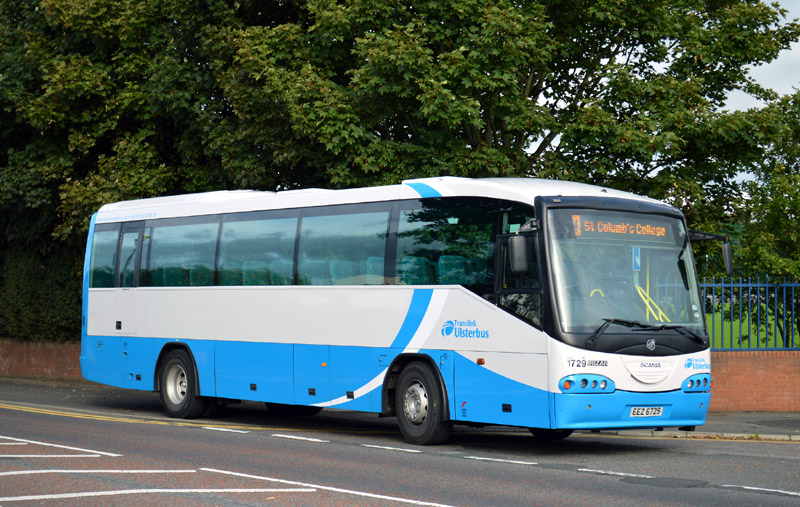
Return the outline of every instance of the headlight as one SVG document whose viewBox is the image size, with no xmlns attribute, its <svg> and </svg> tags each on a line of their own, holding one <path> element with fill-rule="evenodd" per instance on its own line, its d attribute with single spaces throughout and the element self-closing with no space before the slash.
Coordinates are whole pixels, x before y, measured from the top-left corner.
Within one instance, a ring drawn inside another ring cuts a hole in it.
<svg viewBox="0 0 800 507">
<path fill-rule="evenodd" d="M 707 373 L 693 375 L 684 380 L 682 384 L 682 390 L 685 392 L 709 392 L 711 385 L 711 375 Z"/>
<path fill-rule="evenodd" d="M 615 391 L 615 385 L 613 381 L 601 375 L 589 374 L 579 375 L 570 375 L 561 379 L 558 384 L 561 391 L 565 393 L 582 393 L 580 394 L 593 393 L 600 394 L 607 393 L 611 393 Z"/>
</svg>

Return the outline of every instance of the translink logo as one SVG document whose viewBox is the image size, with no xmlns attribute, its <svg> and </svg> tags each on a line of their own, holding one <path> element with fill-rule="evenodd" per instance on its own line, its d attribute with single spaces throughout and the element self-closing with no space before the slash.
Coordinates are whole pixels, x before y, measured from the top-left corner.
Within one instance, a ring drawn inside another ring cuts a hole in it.
<svg viewBox="0 0 800 507">
<path fill-rule="evenodd" d="M 443 324 L 441 332 L 442 336 L 448 337 L 452 336 L 456 338 L 470 338 L 487 339 L 491 336 L 488 330 L 479 329 L 475 320 L 468 320 L 464 321 L 456 320 L 448 320 Z"/>
</svg>

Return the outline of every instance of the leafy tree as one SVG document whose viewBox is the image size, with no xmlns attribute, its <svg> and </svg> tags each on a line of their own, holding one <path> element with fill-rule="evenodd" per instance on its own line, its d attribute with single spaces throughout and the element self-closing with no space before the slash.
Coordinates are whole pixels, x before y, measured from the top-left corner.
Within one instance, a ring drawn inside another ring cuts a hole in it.
<svg viewBox="0 0 800 507">
<path fill-rule="evenodd" d="M 747 197 L 740 202 L 737 218 L 744 230 L 741 239 L 741 252 L 742 263 L 755 272 L 791 277 L 800 275 L 800 231 L 796 225 L 800 217 L 800 90 L 793 95 L 784 97 L 758 113 L 783 119 L 784 128 L 768 139 L 764 157 L 752 166 L 752 178 L 742 183 Z"/>
<path fill-rule="evenodd" d="M 199 45 L 206 27 L 214 22 L 224 24 L 231 11 L 225 5 L 164 0 L 155 2 L 103 0 L 8 0 L 0 3 L 0 147 L 0 248 L 3 270 L 0 274 L 0 330 L 14 336 L 61 338 L 78 336 L 81 259 L 89 215 L 105 202 L 177 192 L 212 189 L 227 183 L 219 159 L 205 149 L 202 131 L 204 108 L 222 96 L 208 67 L 210 60 Z"/>
<path fill-rule="evenodd" d="M 740 88 L 761 98 L 775 98 L 748 79 L 747 67 L 772 59 L 800 35 L 798 24 L 780 25 L 780 8 L 749 0 L 731 2 L 586 0 L 539 2 L 457 0 L 428 2 L 355 0 L 342 4 L 318 0 L 297 3 L 211 0 L 157 0 L 150 2 L 99 0 L 8 0 L 0 7 L 3 137 L 0 206 L 32 226 L 23 228 L 31 239 L 57 228 L 61 237 L 85 228 L 86 214 L 107 200 L 227 187 L 282 188 L 311 185 L 346 186 L 393 182 L 408 177 L 431 175 L 540 175 L 606 184 L 672 200 L 703 217 L 702 199 L 731 193 L 735 173 L 759 155 L 760 141 L 777 127 L 750 113 L 729 114 L 718 111 L 729 91 Z"/>
<path fill-rule="evenodd" d="M 733 189 L 732 177 L 761 150 L 753 129 L 766 135 L 773 125 L 760 125 L 751 113 L 727 114 L 719 111 L 729 91 L 739 88 L 760 97 L 773 98 L 749 79 L 746 68 L 772 59 L 800 34 L 798 24 L 779 25 L 782 10 L 759 2 L 644 1 L 483 2 L 471 0 L 425 2 L 357 0 L 343 4 L 312 0 L 297 21 L 274 28 L 250 27 L 235 32 L 237 78 L 229 83 L 229 91 L 253 90 L 275 104 L 275 111 L 312 153 L 304 158 L 315 168 L 326 171 L 332 183 L 343 186 L 396 181 L 410 175 L 543 175 L 607 184 L 673 200 L 676 204 L 692 206 L 698 199 Z"/>
</svg>

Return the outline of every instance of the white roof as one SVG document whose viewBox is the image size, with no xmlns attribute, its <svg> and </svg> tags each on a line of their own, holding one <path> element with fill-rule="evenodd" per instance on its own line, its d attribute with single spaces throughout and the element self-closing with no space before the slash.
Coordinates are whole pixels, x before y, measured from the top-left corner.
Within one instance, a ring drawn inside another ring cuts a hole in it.
<svg viewBox="0 0 800 507">
<path fill-rule="evenodd" d="M 533 205 L 536 197 L 541 196 L 556 197 L 560 196 L 613 197 L 664 204 L 652 199 L 623 191 L 580 183 L 530 178 L 499 178 L 473 179 L 447 176 L 409 180 L 397 185 L 338 190 L 308 189 L 274 192 L 245 190 L 221 191 L 152 198 L 119 202 L 105 205 L 99 209 L 97 223 L 112 222 L 261 210 L 298 208 L 302 207 L 409 199 L 439 196 L 476 196 L 500 198 Z"/>
</svg>

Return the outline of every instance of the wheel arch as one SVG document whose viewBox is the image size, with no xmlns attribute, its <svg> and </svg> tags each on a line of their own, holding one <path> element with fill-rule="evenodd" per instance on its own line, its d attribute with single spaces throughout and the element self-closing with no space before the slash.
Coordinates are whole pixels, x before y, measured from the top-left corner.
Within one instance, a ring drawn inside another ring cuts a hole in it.
<svg viewBox="0 0 800 507">
<path fill-rule="evenodd" d="M 161 380 L 161 375 L 165 358 L 174 350 L 182 350 L 187 353 L 192 363 L 191 367 L 193 368 L 195 384 L 195 392 L 200 394 L 200 379 L 196 361 L 191 349 L 187 344 L 180 342 L 167 342 L 162 348 L 157 359 L 154 375 L 154 390 L 158 392 L 161 388 L 160 384 Z"/>
<path fill-rule="evenodd" d="M 396 416 L 395 401 L 396 389 L 398 381 L 403 369 L 409 364 L 413 362 L 419 362 L 427 365 L 437 378 L 439 382 L 439 387 L 443 400 L 444 420 L 451 420 L 450 413 L 450 404 L 446 386 L 441 372 L 437 364 L 432 357 L 426 354 L 412 353 L 407 353 L 396 356 L 388 368 L 383 384 L 382 393 L 382 398 L 381 415 L 386 416 Z"/>
</svg>

